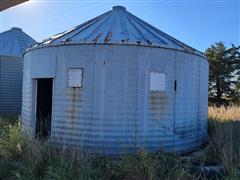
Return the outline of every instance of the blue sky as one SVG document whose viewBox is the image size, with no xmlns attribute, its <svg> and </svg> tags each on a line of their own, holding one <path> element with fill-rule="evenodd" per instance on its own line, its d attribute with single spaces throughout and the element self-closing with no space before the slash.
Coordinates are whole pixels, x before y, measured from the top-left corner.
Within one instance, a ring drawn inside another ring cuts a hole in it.
<svg viewBox="0 0 240 180">
<path fill-rule="evenodd" d="M 31 1 L 4 11 L 0 13 L 0 32 L 5 31 L 13 27 L 20 27 L 37 41 L 40 41 L 58 33 L 80 24 L 111 9 L 112 6 L 117 5 L 122 5 L 126 7 L 128 11 L 151 24 L 159 29 L 185 43 L 201 51 L 205 51 L 205 49 L 215 42 L 222 41 L 229 47 L 232 43 L 240 45 L 240 0 L 196 0 L 136 0 L 113 0 L 68 0 L 33 0 Z"/>
</svg>

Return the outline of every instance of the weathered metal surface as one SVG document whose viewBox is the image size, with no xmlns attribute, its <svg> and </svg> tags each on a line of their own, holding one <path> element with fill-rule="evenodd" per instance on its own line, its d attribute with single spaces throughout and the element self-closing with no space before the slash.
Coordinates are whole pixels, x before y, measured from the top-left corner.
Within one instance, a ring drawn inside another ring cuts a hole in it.
<svg viewBox="0 0 240 180">
<path fill-rule="evenodd" d="M 23 57 L 22 55 L 27 48 L 35 42 L 34 40 L 24 33 L 21 29 L 17 28 L 12 28 L 11 30 L 4 32 L 0 34 L 0 114 L 11 115 L 19 115 L 21 112 L 22 88 L 22 84 L 23 62 Z"/>
<path fill-rule="evenodd" d="M 31 130 L 33 136 L 35 131 L 34 122 L 34 102 L 32 92 L 34 80 L 31 65 L 41 63 L 43 59 L 52 59 L 55 55 L 56 65 L 56 74 L 53 80 L 53 97 L 52 130 L 51 138 L 53 143 L 59 146 L 77 148 L 89 153 L 118 154 L 134 153 L 140 149 L 144 149 L 148 151 L 156 151 L 160 149 L 181 152 L 191 150 L 198 147 L 203 142 L 206 135 L 206 128 L 207 100 L 205 97 L 207 90 L 207 73 L 205 70 L 208 66 L 206 59 L 186 53 L 164 49 L 116 45 L 115 46 L 103 45 L 80 45 L 76 46 L 62 46 L 54 48 L 47 48 L 41 49 L 41 56 L 37 56 L 39 50 L 34 50 L 27 53 L 25 59 L 24 89 L 23 93 L 24 97 L 23 118 L 23 124 Z M 167 73 L 166 92 L 150 92 L 150 72 Z M 69 68 L 83 68 L 84 72 L 83 81 L 83 87 L 79 88 L 70 88 L 67 81 Z M 174 91 L 174 86 L 175 78 L 177 81 L 177 92 Z M 44 69 L 39 69 L 44 77 Z M 197 89 L 201 86 L 202 93 Z M 202 70 L 206 74 L 202 77 Z M 45 55 L 50 53 L 52 57 Z M 204 80 L 200 84 L 200 78 Z"/>
<path fill-rule="evenodd" d="M 31 70 L 32 72 L 31 65 L 31 55 L 30 53 L 24 56 L 23 80 L 22 97 L 22 114 L 21 112 L 22 118 L 22 124 L 24 132 L 32 135 L 35 133 L 36 123 L 35 119 L 36 117 L 36 111 L 35 113 L 36 104 L 34 95 L 36 90 L 36 84 L 31 77 Z"/>
<path fill-rule="evenodd" d="M 205 140 L 206 140 L 207 136 L 207 123 L 206 119 L 208 118 L 208 108 L 207 110 L 208 104 L 208 81 L 209 69 L 209 65 L 207 61 L 200 61 L 200 82 L 199 87 L 199 109 L 198 113 L 199 119 L 199 143 L 200 143 Z"/>
<path fill-rule="evenodd" d="M 112 10 L 105 13 L 78 26 L 73 28 L 69 30 L 55 35 L 48 39 L 47 39 L 33 47 L 32 49 L 37 48 L 67 44 L 121 44 L 147 46 L 154 47 L 154 46 L 180 50 L 183 51 L 189 52 L 203 56 L 203 54 L 195 49 L 185 44 L 161 31 L 137 17 L 128 12 L 125 7 L 119 6 L 115 6 Z"/>
<path fill-rule="evenodd" d="M 177 87 L 175 105 L 175 136 L 176 150 L 181 151 L 187 149 L 193 149 L 198 146 L 198 140 L 199 134 L 198 130 L 199 122 L 199 118 L 198 114 L 199 108 L 199 97 L 199 92 L 200 76 L 199 72 L 200 68 L 200 61 L 202 60 L 197 57 L 193 57 L 188 54 L 184 53 L 180 53 L 176 52 L 176 73 Z M 204 58 L 203 61 L 207 61 Z"/>
<path fill-rule="evenodd" d="M 32 71 L 31 70 L 32 76 L 32 78 L 54 78 L 56 73 L 56 49 L 43 49 L 45 50 L 39 49 L 40 50 L 33 54 L 32 59 L 32 67 L 31 65 Z M 38 57 L 42 57 L 41 62 L 39 62 Z"/>
<path fill-rule="evenodd" d="M 165 34 L 127 12 L 123 7 L 114 7 L 112 10 L 67 32 L 57 35 L 32 48 L 25 54 L 24 69 L 23 98 L 23 127 L 34 136 L 35 128 L 36 78 L 53 77 L 53 95 L 51 137 L 53 143 L 62 147 L 77 148 L 89 153 L 114 154 L 131 154 L 143 149 L 147 151 L 156 151 L 162 149 L 167 151 L 184 152 L 198 148 L 205 140 L 207 133 L 207 108 L 208 62 L 201 53 Z M 68 85 L 68 75 L 69 69 L 82 69 L 84 73 L 81 85 L 72 87 Z M 166 79 L 163 86 L 151 86 L 151 73 L 163 74 L 155 82 L 161 82 Z"/>
</svg>

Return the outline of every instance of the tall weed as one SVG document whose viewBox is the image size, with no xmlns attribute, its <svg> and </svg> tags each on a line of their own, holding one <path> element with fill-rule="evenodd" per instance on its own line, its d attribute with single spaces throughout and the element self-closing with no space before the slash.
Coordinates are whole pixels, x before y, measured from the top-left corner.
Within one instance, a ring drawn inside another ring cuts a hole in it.
<svg viewBox="0 0 240 180">
<path fill-rule="evenodd" d="M 214 159 L 221 163 L 224 167 L 229 175 L 234 177 L 239 176 L 240 172 L 240 107 L 228 107 L 227 109 L 223 107 L 219 108 L 215 107 L 210 107 L 209 110 L 209 145 L 210 147 L 208 152 L 212 159 Z"/>
</svg>

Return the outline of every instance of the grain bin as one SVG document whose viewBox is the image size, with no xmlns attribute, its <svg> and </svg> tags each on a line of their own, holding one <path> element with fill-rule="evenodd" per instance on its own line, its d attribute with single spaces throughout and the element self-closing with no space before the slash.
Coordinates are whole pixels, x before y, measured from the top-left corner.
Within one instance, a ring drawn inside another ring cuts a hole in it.
<svg viewBox="0 0 240 180">
<path fill-rule="evenodd" d="M 166 151 L 177 152 L 186 152 L 198 148 L 205 140 L 207 136 L 208 62 L 202 53 L 166 34 L 128 12 L 123 6 L 115 6 L 112 10 L 101 15 L 74 28 L 56 35 L 29 49 L 24 57 L 23 97 L 22 118 L 24 131 L 34 137 L 46 137 L 50 136 L 52 143 L 59 147 L 76 148 L 88 153 L 96 153 L 112 155 L 123 154 L 131 154 L 143 149 L 152 152 L 162 149 Z"/>
<path fill-rule="evenodd" d="M 23 54 L 26 49 L 35 43 L 35 41 L 20 29 L 15 27 L 10 30 L 0 33 L 0 115 L 19 115 L 21 112 L 22 90 L 22 84 L 23 62 Z"/>
</svg>

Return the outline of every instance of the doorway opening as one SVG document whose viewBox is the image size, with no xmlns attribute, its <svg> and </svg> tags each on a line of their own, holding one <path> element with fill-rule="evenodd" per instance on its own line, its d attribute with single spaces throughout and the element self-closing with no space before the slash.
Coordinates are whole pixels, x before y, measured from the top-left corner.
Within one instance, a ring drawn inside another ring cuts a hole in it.
<svg viewBox="0 0 240 180">
<path fill-rule="evenodd" d="M 52 93 L 53 87 L 52 89 L 53 83 L 53 79 L 47 78 L 45 79 L 37 79 L 37 97 L 36 116 L 36 138 L 40 138 L 38 139 L 49 137 L 51 133 L 51 125 L 52 105 Z"/>
</svg>

